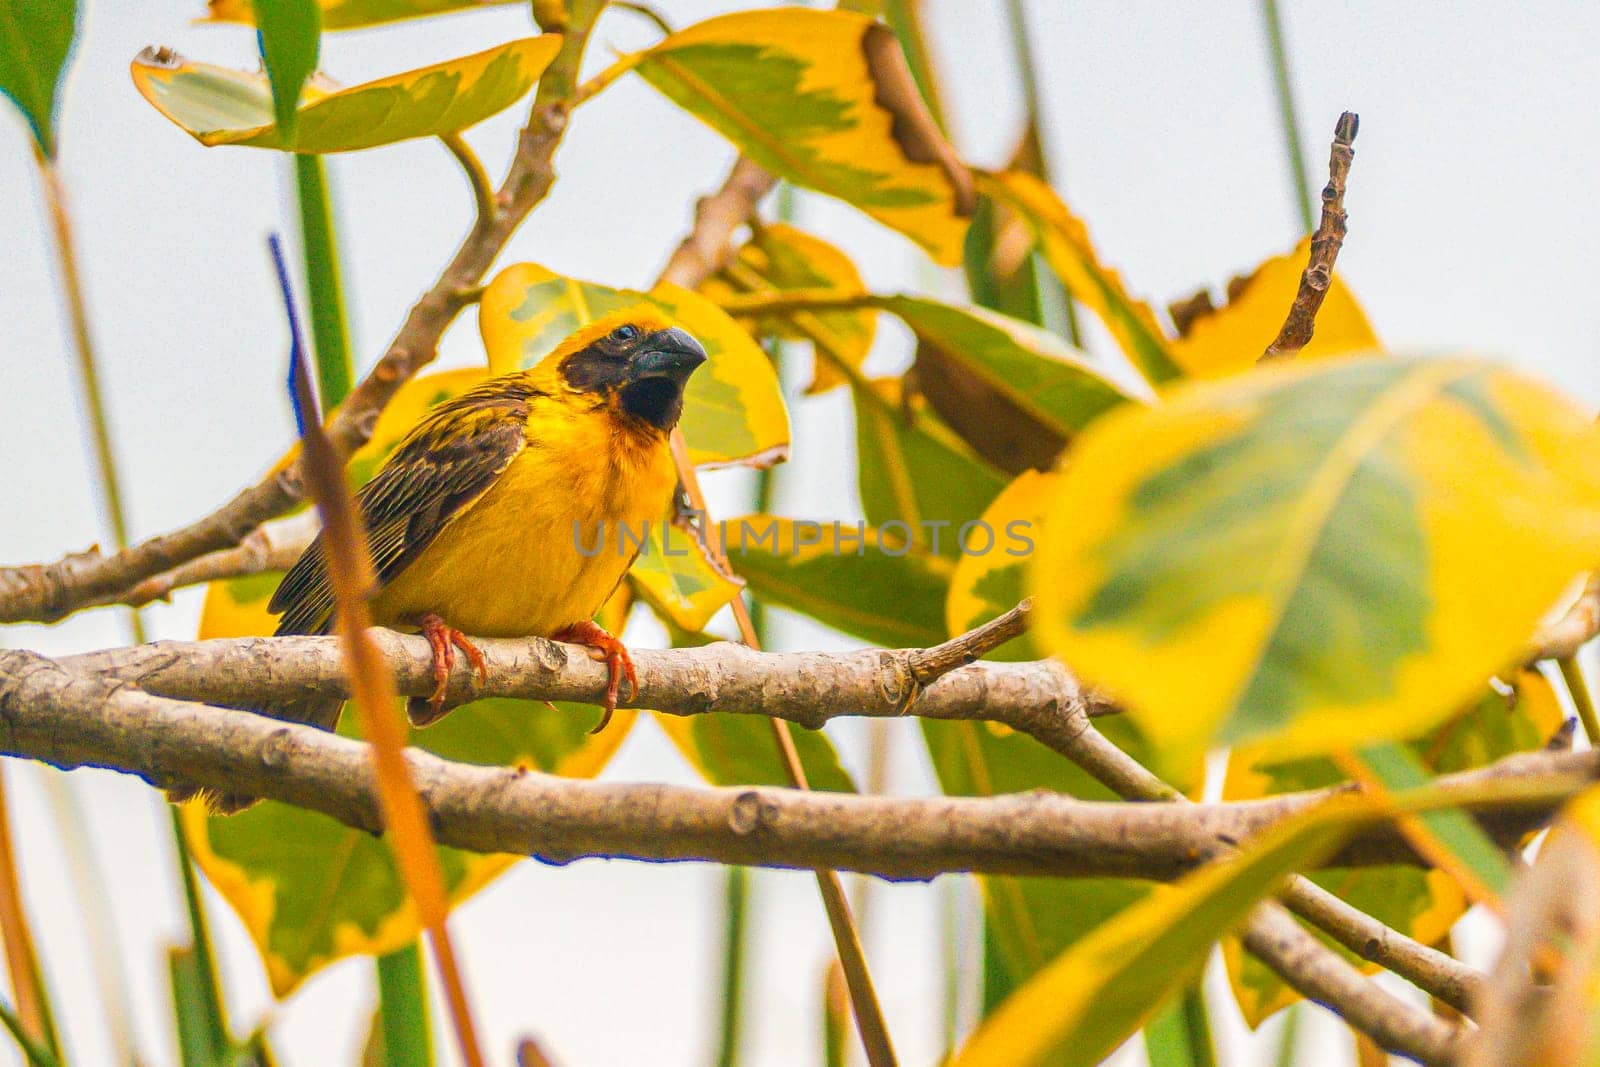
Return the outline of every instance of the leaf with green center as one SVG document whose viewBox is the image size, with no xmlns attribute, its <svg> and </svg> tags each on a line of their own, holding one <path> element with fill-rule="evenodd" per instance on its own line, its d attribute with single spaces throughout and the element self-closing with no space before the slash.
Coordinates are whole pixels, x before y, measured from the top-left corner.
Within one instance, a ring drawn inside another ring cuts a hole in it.
<svg viewBox="0 0 1600 1067">
<path fill-rule="evenodd" d="M 928 411 L 921 396 L 904 397 L 901 379 L 876 379 L 854 390 L 856 420 L 859 490 L 867 522 L 891 532 L 909 532 L 914 544 L 951 559 L 961 555 L 958 539 L 962 525 L 978 518 L 1006 483 L 1003 475 L 973 453 L 966 444 Z"/>
<path fill-rule="evenodd" d="M 314 77 L 303 89 L 293 136 L 287 138 L 275 122 L 273 99 L 266 76 L 188 61 L 166 50 L 146 49 L 133 61 L 131 72 L 138 91 L 161 113 L 205 145 L 237 144 L 307 153 L 330 153 L 365 149 L 417 137 L 437 136 L 465 129 L 515 103 L 531 89 L 560 48 L 560 36 L 551 34 L 516 40 L 492 49 L 347 88 L 336 88 Z"/>
<path fill-rule="evenodd" d="M 692 632 L 703 630 L 717 612 L 741 593 L 742 583 L 732 577 L 708 557 L 699 538 L 668 521 L 650 524 L 645 541 L 628 575 L 633 588 L 658 615 L 680 629 Z"/>
<path fill-rule="evenodd" d="M 1288 821 L 1243 848 L 1237 855 L 1205 867 L 1131 905 L 1075 943 L 991 1013 L 952 1060 L 952 1067 L 1069 1067 L 1099 1063 L 1140 1027 L 1171 995 L 1190 984 L 1198 975 L 1214 941 L 1244 920 L 1249 911 L 1293 872 L 1310 867 L 1333 852 L 1352 829 L 1352 815 L 1369 811 L 1364 800 L 1327 803 Z"/>
<path fill-rule="evenodd" d="M 317 0 L 320 7 L 323 28 L 331 31 L 352 29 L 392 22 L 511 3 L 526 3 L 526 0 Z M 256 24 L 253 0 L 208 0 L 206 17 L 198 21 Z"/>
<path fill-rule="evenodd" d="M 1033 569 L 1041 640 L 1091 683 L 1118 697 L 1164 759 L 1181 764 L 1213 744 L 1270 738 L 1280 759 L 1419 734 L 1473 697 L 1487 676 L 1517 658 L 1539 619 L 1576 575 L 1600 558 L 1600 440 L 1588 415 L 1560 395 L 1482 361 L 1409 359 L 1338 360 L 1271 368 L 1174 391 L 1160 407 L 1114 411 L 1082 437 L 1065 468 Z"/>
<path fill-rule="evenodd" d="M 869 18 L 848 12 L 790 8 L 744 11 L 710 19 L 674 33 L 649 50 L 625 58 L 613 68 L 612 77 L 631 68 L 666 96 L 733 142 L 750 159 L 783 178 L 848 202 L 920 244 L 941 265 L 958 265 L 974 195 L 968 170 L 939 132 L 917 92 L 892 31 Z"/>
<path fill-rule="evenodd" d="M 1509 693 L 1487 687 L 1478 702 L 1408 746 L 1436 775 L 1479 768 L 1512 753 L 1539 750 L 1562 724 L 1564 714 L 1552 686 L 1537 670 L 1520 671 Z M 1447 873 L 1406 865 L 1357 868 L 1326 868 L 1306 876 L 1356 907 L 1422 944 L 1434 944 L 1444 937 L 1469 905 L 1459 886 Z M 1272 763 L 1245 749 L 1231 752 L 1222 796 L 1225 800 L 1240 801 L 1337 785 L 1348 778 L 1326 757 Z M 1223 956 L 1235 998 L 1248 1025 L 1254 1027 L 1300 998 L 1277 974 L 1231 939 L 1223 942 Z M 1330 948 L 1344 956 L 1350 964 L 1370 973 L 1380 969 L 1319 934 Z"/>
<path fill-rule="evenodd" d="M 797 611 L 844 632 L 884 647 L 924 647 L 943 640 L 942 608 L 951 570 L 949 560 L 909 546 L 901 529 L 885 531 L 853 523 L 797 520 L 752 514 L 726 523 L 725 544 L 734 571 L 747 581 L 752 591 L 767 602 Z"/>
<path fill-rule="evenodd" d="M 274 991 L 282 997 L 317 969 L 352 953 L 382 955 L 415 940 L 421 931 L 386 843 L 324 816 L 265 801 L 237 816 L 208 816 L 200 803 L 184 807 L 184 833 L 202 870 L 239 915 L 260 951 Z M 495 766 L 523 766 L 571 776 L 595 776 L 631 730 L 636 713 L 620 710 L 603 733 L 589 735 L 599 712 L 589 705 L 561 703 L 553 710 L 541 701 L 490 698 L 463 705 L 426 730 L 412 731 L 409 743 L 453 760 Z M 379 418 L 370 442 L 353 458 L 350 469 L 354 484 L 365 483 L 425 410 L 483 380 L 485 370 L 473 368 L 420 377 L 404 385 Z M 198 633 L 203 638 L 271 635 L 277 622 L 266 606 L 282 575 L 269 573 L 210 583 Z M 452 905 L 465 899 L 515 862 L 515 857 L 438 850 Z M 356 716 L 345 714 L 340 732 L 353 736 Z"/>
<path fill-rule="evenodd" d="M 1198 315 L 1188 322 L 1181 337 L 1170 342 L 1170 355 L 1186 376 L 1210 378 L 1252 369 L 1282 327 L 1287 308 L 1292 304 L 1309 254 L 1310 238 L 1306 237 L 1288 254 L 1267 259 L 1250 273 L 1229 285 L 1229 301 L 1224 307 Z M 1315 321 L 1315 332 L 1310 342 L 1295 355 L 1299 361 L 1377 350 L 1381 345 L 1366 315 L 1341 275 L 1335 272 Z"/>
<path fill-rule="evenodd" d="M 665 282 L 647 293 L 605 286 L 558 275 L 538 265 L 525 263 L 507 267 L 492 280 L 480 300 L 480 328 L 492 371 L 501 373 L 536 364 L 572 333 L 600 316 L 632 306 L 648 305 L 670 317 L 695 337 L 706 350 L 708 360 L 690 379 L 680 423 L 692 461 L 698 468 L 729 465 L 768 466 L 786 458 L 789 441 L 788 416 L 777 377 L 767 356 L 729 316 L 701 295 Z"/>
<path fill-rule="evenodd" d="M 321 10 L 315 0 L 251 0 L 255 12 L 264 64 L 270 81 L 276 126 L 292 141 L 297 123 L 298 106 L 302 88 L 316 71 L 320 48 Z"/>
<path fill-rule="evenodd" d="M 54 125 L 60 85 L 75 36 L 78 8 L 77 0 L 0 0 L 0 91 L 14 103 L 28 123 L 40 153 L 52 159 L 57 151 Z"/>
<path fill-rule="evenodd" d="M 1083 223 L 1073 215 L 1050 187 L 1039 179 L 1024 172 L 977 174 L 980 191 L 1015 210 L 1029 224 L 1043 256 L 1066 289 L 1103 321 L 1130 360 L 1153 385 L 1180 378 L 1181 372 L 1170 353 L 1169 343 L 1149 306 L 1128 294 L 1118 274 L 1101 264 Z"/>
<path fill-rule="evenodd" d="M 1088 357 L 1050 333 L 1029 324 L 980 307 L 958 306 L 919 296 L 897 295 L 873 298 L 872 305 L 900 317 L 919 339 L 915 364 L 908 377 L 944 421 L 989 462 L 1010 473 L 1051 465 L 1063 446 L 1097 417 L 1128 400 L 1127 395 L 1095 369 Z"/>
<path fill-rule="evenodd" d="M 949 637 L 966 633 L 1016 606 L 1027 594 L 1027 567 L 1058 479 L 1056 474 L 1025 471 L 995 497 L 979 520 L 992 539 L 987 551 L 964 554 L 956 566 L 945 607 L 945 618 Z M 988 653 L 986 658 L 1017 661 L 1038 659 L 1046 655 L 1029 632 Z"/>
<path fill-rule="evenodd" d="M 791 290 L 828 290 L 844 296 L 863 296 L 867 292 L 857 268 L 841 250 L 817 237 L 781 222 L 761 226 L 738 252 L 733 263 L 701 285 L 699 292 L 716 303 L 736 294 L 781 292 Z M 819 394 L 846 383 L 847 377 L 833 364 L 835 359 L 858 372 L 876 336 L 876 313 L 869 308 L 805 312 L 740 321 L 752 334 L 813 341 L 820 348 L 827 348 L 828 356 L 819 352 L 807 394 Z"/>
</svg>

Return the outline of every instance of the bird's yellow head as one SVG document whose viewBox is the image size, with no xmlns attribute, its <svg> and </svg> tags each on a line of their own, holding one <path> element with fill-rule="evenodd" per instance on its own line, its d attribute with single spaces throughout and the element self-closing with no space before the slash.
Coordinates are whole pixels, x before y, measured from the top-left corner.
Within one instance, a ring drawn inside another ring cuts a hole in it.
<svg viewBox="0 0 1600 1067">
<path fill-rule="evenodd" d="M 682 412 L 684 393 L 690 374 L 707 359 L 704 348 L 690 335 L 653 310 L 634 308 L 603 317 L 573 334 L 543 362 L 569 392 L 592 396 L 598 403 L 667 433 L 674 427 Z"/>
</svg>

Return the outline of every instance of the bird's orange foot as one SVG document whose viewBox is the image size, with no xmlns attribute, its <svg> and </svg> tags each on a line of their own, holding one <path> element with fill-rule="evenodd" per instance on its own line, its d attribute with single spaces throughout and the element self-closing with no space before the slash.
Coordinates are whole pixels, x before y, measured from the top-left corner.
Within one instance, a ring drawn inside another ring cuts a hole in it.
<svg viewBox="0 0 1600 1067">
<path fill-rule="evenodd" d="M 555 634 L 552 640 L 581 645 L 589 648 L 595 659 L 605 662 L 608 668 L 608 683 L 604 698 L 602 718 L 590 733 L 597 733 L 607 725 L 615 711 L 619 695 L 621 680 L 625 677 L 628 683 L 630 699 L 638 693 L 638 684 L 634 666 L 627 649 L 619 639 L 590 619 L 567 627 Z"/>
<path fill-rule="evenodd" d="M 468 661 L 481 684 L 487 681 L 487 663 L 480 649 L 461 631 L 447 625 L 439 615 L 427 612 L 419 620 L 419 629 L 430 644 L 435 688 L 426 702 L 415 700 L 408 701 L 408 716 L 415 727 L 428 726 L 442 717 L 450 673 L 455 666 L 455 653 L 458 648 Z"/>
</svg>

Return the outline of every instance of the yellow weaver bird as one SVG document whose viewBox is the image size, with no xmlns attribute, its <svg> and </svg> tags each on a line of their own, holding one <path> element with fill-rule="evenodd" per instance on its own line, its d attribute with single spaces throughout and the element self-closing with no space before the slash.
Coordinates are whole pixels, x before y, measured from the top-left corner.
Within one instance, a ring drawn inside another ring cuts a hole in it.
<svg viewBox="0 0 1600 1067">
<path fill-rule="evenodd" d="M 436 686 L 430 699 L 408 703 L 413 724 L 426 725 L 442 716 L 447 682 L 459 648 L 482 679 L 487 668 L 469 637 L 541 637 L 590 646 L 608 663 L 609 677 L 600 729 L 615 709 L 623 676 L 636 688 L 632 661 L 621 642 L 592 621 L 634 562 L 638 532 L 666 516 L 678 481 L 667 441 L 682 412 L 686 382 L 707 356 L 696 339 L 649 310 L 631 309 L 599 320 L 575 333 L 533 368 L 493 378 L 429 410 L 357 495 L 379 584 L 371 605 L 376 624 L 420 631 L 432 645 Z M 281 616 L 277 634 L 325 634 L 332 628 L 335 603 L 319 536 L 287 573 L 268 606 Z M 337 723 L 340 702 L 319 700 L 274 713 L 331 730 Z"/>
</svg>

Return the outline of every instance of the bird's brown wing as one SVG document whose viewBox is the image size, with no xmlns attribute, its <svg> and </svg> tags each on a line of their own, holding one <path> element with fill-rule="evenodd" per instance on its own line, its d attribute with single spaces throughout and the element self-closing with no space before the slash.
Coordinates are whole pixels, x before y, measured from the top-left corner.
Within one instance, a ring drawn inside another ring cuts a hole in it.
<svg viewBox="0 0 1600 1067">
<path fill-rule="evenodd" d="M 356 500 L 366 528 L 378 585 L 386 585 L 427 547 L 448 522 L 486 491 L 524 447 L 528 405 L 535 395 L 493 380 L 436 407 L 403 441 L 376 476 L 358 492 Z M 284 577 L 268 607 L 281 615 L 277 634 L 326 634 L 332 627 L 334 600 L 320 534 Z"/>
</svg>

